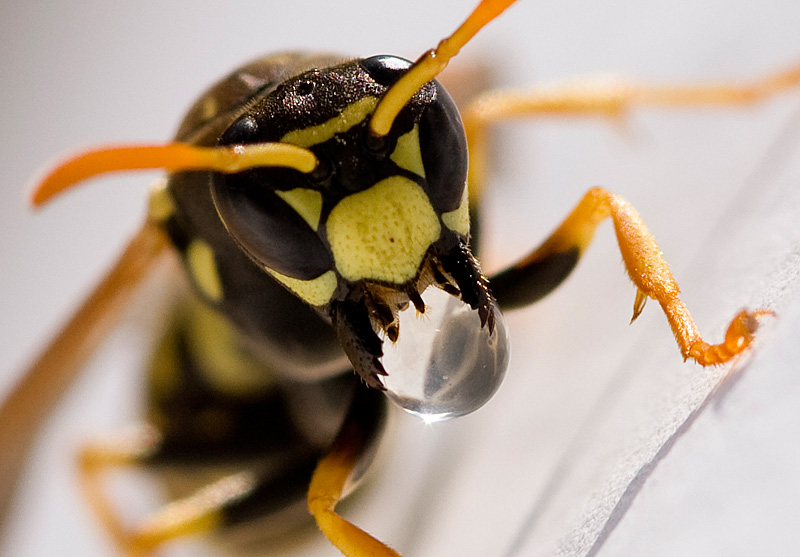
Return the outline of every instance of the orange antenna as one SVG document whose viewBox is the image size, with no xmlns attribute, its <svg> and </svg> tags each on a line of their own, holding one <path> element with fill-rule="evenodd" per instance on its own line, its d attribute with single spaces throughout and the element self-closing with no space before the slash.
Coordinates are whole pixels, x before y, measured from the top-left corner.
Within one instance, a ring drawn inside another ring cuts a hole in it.
<svg viewBox="0 0 800 557">
<path fill-rule="evenodd" d="M 312 173 L 318 162 L 314 154 L 307 149 L 293 145 L 281 143 L 264 143 L 241 146 L 211 147 L 200 147 L 182 143 L 171 143 L 162 145 L 134 145 L 92 150 L 76 155 L 57 166 L 39 183 L 32 193 L 31 200 L 34 206 L 39 206 L 79 182 L 104 173 L 129 170 L 164 169 L 168 171 L 209 170 L 231 173 L 259 167 L 289 167 L 304 173 Z"/>
<path fill-rule="evenodd" d="M 434 78 L 445 69 L 450 59 L 459 53 L 460 49 L 483 27 L 498 16 L 517 0 L 482 0 L 470 15 L 453 34 L 440 42 L 437 47 L 424 53 L 413 65 L 382 97 L 370 121 L 371 132 L 380 137 L 387 135 L 397 115 L 416 92 L 426 83 Z"/>
</svg>

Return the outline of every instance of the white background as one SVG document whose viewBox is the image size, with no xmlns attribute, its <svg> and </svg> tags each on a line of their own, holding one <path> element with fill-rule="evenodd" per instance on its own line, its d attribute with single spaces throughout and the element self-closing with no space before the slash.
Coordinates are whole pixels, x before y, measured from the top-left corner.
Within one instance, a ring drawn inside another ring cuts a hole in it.
<svg viewBox="0 0 800 557">
<path fill-rule="evenodd" d="M 625 196 L 636 206 L 660 242 L 703 333 L 718 342 L 729 320 L 742 306 L 769 307 L 779 315 L 765 327 L 755 351 L 714 394 L 708 394 L 727 369 L 707 370 L 682 362 L 658 306 L 651 303 L 635 326 L 627 326 L 635 291 L 624 276 L 610 228 L 605 225 L 573 277 L 547 301 L 508 317 L 514 351 L 507 381 L 490 404 L 472 416 L 430 428 L 401 415 L 390 459 L 376 480 L 343 510 L 348 517 L 408 555 L 634 555 L 784 555 L 800 553 L 800 488 L 798 332 L 800 300 L 795 279 L 800 259 L 800 120 L 800 91 L 749 110 L 633 110 L 623 126 L 573 119 L 504 126 L 499 134 L 488 209 L 485 268 L 496 270 L 542 240 L 590 186 L 602 185 Z M 97 181 L 33 215 L 22 201 L 27 183 L 54 156 L 89 144 L 169 139 L 184 109 L 204 87 L 237 65 L 261 53 L 304 48 L 366 55 L 392 53 L 414 58 L 453 30 L 472 7 L 470 0 L 192 2 L 4 2 L 0 22 L 1 143 L 0 328 L 0 390 L 5 390 L 109 263 L 142 218 L 147 185 L 156 174 Z M 800 4 L 791 1 L 659 3 L 624 1 L 558 3 L 523 0 L 466 47 L 462 63 L 479 60 L 494 67 L 496 84 L 517 87 L 568 77 L 613 72 L 651 82 L 672 83 L 747 79 L 800 61 Z M 3 555 L 109 555 L 114 550 L 88 513 L 76 487 L 72 455 L 82 440 L 120 427 L 137 403 L 125 394 L 137 379 L 137 347 L 119 334 L 60 406 L 40 439 L 0 545 Z M 273 554 L 336 555 L 311 527 L 273 547 Z M 168 554 L 214 554 L 203 542 L 169 549 Z"/>
</svg>

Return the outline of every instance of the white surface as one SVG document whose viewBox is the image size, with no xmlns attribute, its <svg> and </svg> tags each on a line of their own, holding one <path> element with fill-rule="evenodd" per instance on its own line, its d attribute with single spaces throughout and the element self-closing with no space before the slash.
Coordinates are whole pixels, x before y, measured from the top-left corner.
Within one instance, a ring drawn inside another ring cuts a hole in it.
<svg viewBox="0 0 800 557">
<path fill-rule="evenodd" d="M 489 209 L 486 268 L 498 268 L 544 238 L 589 186 L 600 184 L 625 196 L 637 207 L 663 247 L 703 333 L 718 341 L 730 317 L 742 306 L 769 307 L 779 315 L 763 330 L 755 351 L 714 394 L 708 394 L 727 369 L 705 370 L 682 362 L 659 309 L 652 303 L 634 326 L 627 326 L 634 292 L 624 276 L 608 225 L 567 284 L 540 305 L 508 316 L 514 352 L 508 378 L 495 399 L 475 415 L 429 428 L 402 415 L 391 461 L 372 485 L 346 507 L 346 516 L 409 555 L 546 555 L 560 550 L 569 555 L 719 555 L 796 554 L 800 456 L 796 442 L 800 425 L 797 333 L 800 317 L 796 275 L 800 259 L 800 158 L 798 146 L 798 92 L 749 111 L 634 111 L 622 129 L 602 122 L 571 120 L 506 126 L 500 134 Z M 3 108 L 0 262 L 3 367 L 0 389 L 4 389 L 106 266 L 141 219 L 149 175 L 93 183 L 34 215 L 27 213 L 19 193 L 45 161 L 89 143 L 168 139 L 183 110 L 205 86 L 240 63 L 263 52 L 300 47 L 368 54 L 393 53 L 413 58 L 453 29 L 472 7 L 470 1 L 351 2 L 85 2 L 66 5 L 6 1 L 0 21 L 0 94 Z M 732 3 L 719 0 L 682 5 L 616 1 L 559 3 L 524 0 L 482 33 L 463 54 L 497 61 L 498 83 L 511 86 L 609 71 L 661 82 L 744 79 L 800 61 L 799 3 L 787 1 Z M 128 420 L 127 384 L 136 381 L 136 349 L 123 333 L 82 378 L 43 433 L 0 548 L 4 555 L 108 555 L 112 550 L 78 496 L 72 465 L 74 446 L 93 434 L 111 431 Z M 311 528 L 289 548 L 281 546 L 272 554 L 336 555 Z M 176 547 L 167 554 L 214 553 L 203 544 Z"/>
</svg>

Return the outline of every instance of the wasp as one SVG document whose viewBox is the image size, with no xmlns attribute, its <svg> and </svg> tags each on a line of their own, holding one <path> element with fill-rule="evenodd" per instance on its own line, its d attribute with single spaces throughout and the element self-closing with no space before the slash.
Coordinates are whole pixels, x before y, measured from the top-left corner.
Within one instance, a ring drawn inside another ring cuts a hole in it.
<svg viewBox="0 0 800 557">
<path fill-rule="evenodd" d="M 381 437 L 386 397 L 433 421 L 474 411 L 494 394 L 506 369 L 507 347 L 503 310 L 526 306 L 550 292 L 574 269 L 600 222 L 612 219 L 626 268 L 637 289 L 634 318 L 650 298 L 662 305 L 683 356 L 707 366 L 725 362 L 747 349 L 763 311 L 743 311 L 731 320 L 723 343 L 707 343 L 700 336 L 654 240 L 629 203 L 605 189 L 591 189 L 542 245 L 499 273 L 485 274 L 475 256 L 477 207 L 487 183 L 489 129 L 501 121 L 543 114 L 593 114 L 614 116 L 632 105 L 728 105 L 770 95 L 794 85 L 797 72 L 779 73 L 751 86 L 648 87 L 632 84 L 517 93 L 501 90 L 478 97 L 459 113 L 444 87 L 433 80 L 475 33 L 513 3 L 484 1 L 456 32 L 414 63 L 388 55 L 345 60 L 337 55 L 293 53 L 268 56 L 240 68 L 201 97 L 185 117 L 172 144 L 93 150 L 58 167 L 36 191 L 37 204 L 104 170 L 167 168 L 170 177 L 151 192 L 147 220 L 108 278 L 27 377 L 43 377 L 47 386 L 57 382 L 56 370 L 73 370 L 82 359 L 85 339 L 93 339 L 163 253 L 178 253 L 193 293 L 181 304 L 153 359 L 148 414 L 150 425 L 112 443 L 87 446 L 80 463 L 88 497 L 115 541 L 127 552 L 144 553 L 177 536 L 239 525 L 257 515 L 279 515 L 305 502 L 326 536 L 344 552 L 392 555 L 393 551 L 340 517 L 333 509 L 344 491 L 365 469 Z M 132 531 L 118 523 L 101 487 L 100 476 L 118 465 L 185 466 L 218 465 L 220 460 L 241 463 L 243 469 L 198 489 Z M 408 311 L 432 317 L 439 311 L 444 315 L 420 368 L 387 360 L 392 345 L 406 346 L 411 326 L 401 319 Z M 19 422 L 15 397 L 3 408 Z M 311 419 L 301 427 L 298 411 Z M 409 370 L 420 379 L 400 379 Z M 330 429 L 321 440 L 312 435 Z"/>
</svg>

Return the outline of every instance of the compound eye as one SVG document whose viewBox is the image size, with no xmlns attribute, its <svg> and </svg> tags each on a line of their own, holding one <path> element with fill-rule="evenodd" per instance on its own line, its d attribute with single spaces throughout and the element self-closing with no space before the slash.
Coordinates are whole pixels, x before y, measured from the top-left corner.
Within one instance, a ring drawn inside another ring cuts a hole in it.
<svg viewBox="0 0 800 557">
<path fill-rule="evenodd" d="M 287 276 L 303 280 L 314 279 L 333 267 L 332 257 L 308 222 L 288 203 L 269 187 L 265 174 L 269 174 L 269 170 L 260 170 L 247 177 L 235 175 L 230 176 L 216 175 L 212 183 L 212 194 L 217 211 L 227 230 L 248 256 L 258 264 Z"/>
<path fill-rule="evenodd" d="M 409 61 L 398 57 L 387 55 L 379 55 L 364 59 L 360 63 L 361 67 L 369 74 L 376 83 L 387 87 L 396 82 L 399 78 L 412 65 Z"/>
<path fill-rule="evenodd" d="M 308 178 L 295 170 L 277 167 L 253 169 L 235 174 L 211 174 L 211 193 L 217 211 L 227 231 L 248 256 L 261 267 L 265 267 L 287 276 L 303 280 L 314 279 L 333 268 L 332 257 L 316 233 L 317 222 L 309 215 L 318 215 L 321 208 L 321 194 L 308 188 Z M 258 123 L 252 116 L 246 115 L 236 120 L 222 135 L 220 143 L 224 145 L 240 145 L 260 142 Z"/>
<path fill-rule="evenodd" d="M 465 131 L 455 103 L 441 84 L 435 81 L 435 99 L 423 112 L 419 125 L 420 147 L 428 185 L 430 199 L 437 211 L 443 213 L 455 210 L 461 203 L 467 175 L 468 159 Z"/>
</svg>

